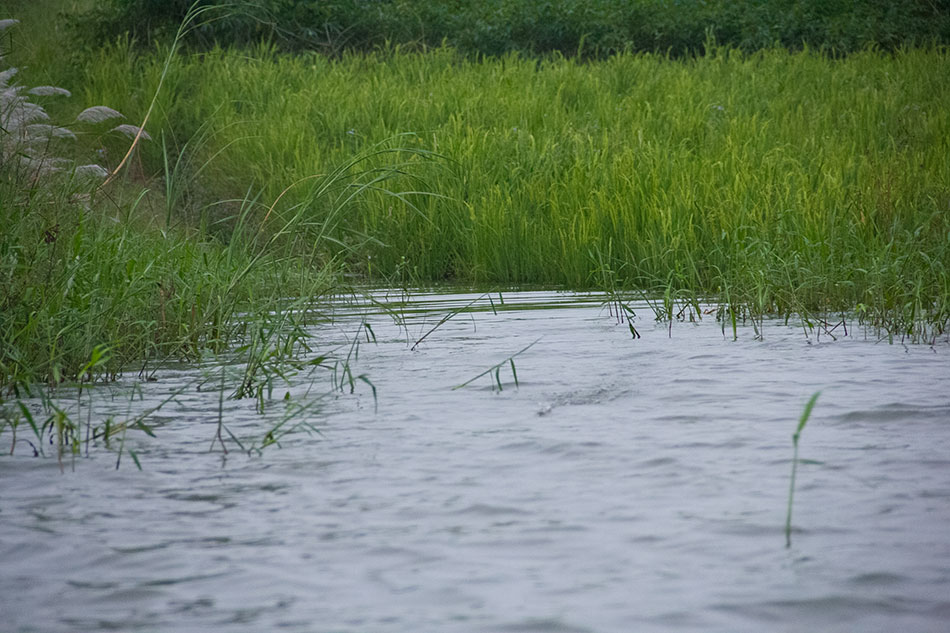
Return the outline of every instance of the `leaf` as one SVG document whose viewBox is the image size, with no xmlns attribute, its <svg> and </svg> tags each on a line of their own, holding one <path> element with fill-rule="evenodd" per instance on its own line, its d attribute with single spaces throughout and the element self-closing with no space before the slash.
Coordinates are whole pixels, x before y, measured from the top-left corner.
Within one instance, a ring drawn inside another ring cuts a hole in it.
<svg viewBox="0 0 950 633">
<path fill-rule="evenodd" d="M 152 429 L 141 420 L 136 422 L 135 426 L 144 432 L 149 436 L 155 438 L 155 434 Z"/>
<path fill-rule="evenodd" d="M 369 323 L 364 322 L 363 325 L 366 331 L 368 332 L 367 341 L 368 343 L 370 340 L 370 336 L 373 343 L 377 342 L 376 336 L 372 328 Z"/>
<path fill-rule="evenodd" d="M 357 376 L 357 379 L 360 380 L 369 386 L 372 390 L 374 401 L 374 413 L 378 411 L 378 407 L 377 390 L 375 386 L 367 376 L 365 374 Z"/>
<path fill-rule="evenodd" d="M 807 423 L 816 402 L 822 391 L 818 391 L 813 394 L 806 405 L 801 416 L 799 423 L 793 437 L 797 442 L 797 440 Z"/>
<path fill-rule="evenodd" d="M 37 426 L 34 419 L 33 415 L 24 403 L 20 401 L 16 401 L 20 409 L 31 428 L 38 439 L 42 440 L 42 434 L 40 430 Z"/>
</svg>

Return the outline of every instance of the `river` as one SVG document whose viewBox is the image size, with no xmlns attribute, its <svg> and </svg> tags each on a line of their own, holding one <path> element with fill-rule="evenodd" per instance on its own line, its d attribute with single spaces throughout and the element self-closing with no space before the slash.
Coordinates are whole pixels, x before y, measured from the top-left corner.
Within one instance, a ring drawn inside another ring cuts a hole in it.
<svg viewBox="0 0 950 633">
<path fill-rule="evenodd" d="M 146 419 L 157 437 L 128 431 L 120 469 L 114 444 L 59 463 L 50 447 L 37 459 L 22 441 L 13 455 L 0 457 L 0 626 L 8 632 L 145 631 L 437 632 L 822 631 L 947 631 L 950 612 L 950 345 L 892 345 L 850 323 L 828 334 L 776 320 L 724 330 L 712 313 L 695 322 L 657 323 L 647 305 L 635 302 L 637 337 L 593 296 L 547 292 L 488 294 L 377 294 L 374 301 L 344 302 L 313 332 L 320 349 L 350 356 L 350 374 L 315 369 L 276 386 L 262 416 L 253 400 L 220 400 L 209 367 L 164 367 L 154 381 L 135 386 L 135 374 L 84 396 L 82 419 L 127 418 L 174 397 Z M 794 430 L 807 400 L 822 391 L 801 437 L 790 546 L 786 548 L 785 527 Z M 211 447 L 220 421 L 246 447 L 260 445 L 267 427 L 284 418 L 302 426 L 259 454 L 242 452 L 230 434 Z M 0 449 L 9 453 L 10 430 L 0 435 Z M 452 389 L 498 365 L 463 388 Z"/>
</svg>

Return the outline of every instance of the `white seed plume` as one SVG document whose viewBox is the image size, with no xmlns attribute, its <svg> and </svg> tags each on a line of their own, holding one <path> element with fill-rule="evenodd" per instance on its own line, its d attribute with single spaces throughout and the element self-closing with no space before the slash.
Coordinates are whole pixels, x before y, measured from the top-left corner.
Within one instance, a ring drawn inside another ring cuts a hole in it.
<svg viewBox="0 0 950 633">
<path fill-rule="evenodd" d="M 64 96 L 68 97 L 71 96 L 71 92 L 63 88 L 52 86 L 37 86 L 27 91 L 29 94 L 39 96 Z"/>
<path fill-rule="evenodd" d="M 66 128 L 47 124 L 30 124 L 25 129 L 27 138 L 31 139 L 46 140 L 53 138 L 67 138 L 72 140 L 76 140 L 76 135 L 70 130 Z"/>
<path fill-rule="evenodd" d="M 12 67 L 0 72 L 0 89 L 6 88 L 9 81 L 18 71 L 18 68 Z"/>
<path fill-rule="evenodd" d="M 110 131 L 122 133 L 130 138 L 133 138 L 141 132 L 141 137 L 145 140 L 152 140 L 149 134 L 138 126 L 127 124 L 121 124 Z"/>
<path fill-rule="evenodd" d="M 0 97 L 0 127 L 8 133 L 12 133 L 38 121 L 49 120 L 49 116 L 42 107 L 16 95 L 8 98 L 5 92 Z"/>
<path fill-rule="evenodd" d="M 98 123 L 109 119 L 118 118 L 125 118 L 120 112 L 106 106 L 100 105 L 87 108 L 76 117 L 77 121 L 92 123 Z"/>
<path fill-rule="evenodd" d="M 12 79 L 18 72 L 16 68 L 0 69 L 0 167 L 24 170 L 33 182 L 58 174 L 69 175 L 77 181 L 99 181 L 108 180 L 110 171 L 98 164 L 76 165 L 75 161 L 57 156 L 52 153 L 58 145 L 53 143 L 54 139 L 76 140 L 76 134 L 69 128 L 47 123 L 50 118 L 44 108 L 31 100 L 32 97 L 71 96 L 70 91 L 56 86 L 46 85 L 30 87 L 15 84 Z M 76 118 L 76 122 L 95 124 L 125 118 L 121 113 L 107 106 L 99 105 L 86 108 Z M 151 138 L 144 130 L 137 126 L 121 123 L 110 130 L 131 137 Z M 0 23 L 0 33 L 19 22 L 12 19 L 2 19 Z"/>
<path fill-rule="evenodd" d="M 90 179 L 103 180 L 108 177 L 110 171 L 97 164 L 87 164 L 76 167 L 75 172 L 76 177 L 82 179 Z"/>
</svg>

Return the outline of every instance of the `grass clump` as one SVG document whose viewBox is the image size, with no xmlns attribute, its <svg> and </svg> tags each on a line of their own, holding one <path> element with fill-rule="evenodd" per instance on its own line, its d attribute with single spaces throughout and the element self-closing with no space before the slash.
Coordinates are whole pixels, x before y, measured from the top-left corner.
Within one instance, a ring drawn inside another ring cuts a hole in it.
<svg viewBox="0 0 950 633">
<path fill-rule="evenodd" d="M 323 237 L 344 205 L 381 181 L 378 173 L 360 183 L 350 179 L 356 159 L 318 179 L 291 205 L 263 204 L 260 189 L 252 186 L 235 199 L 218 199 L 198 209 L 199 223 L 178 210 L 168 194 L 174 187 L 170 165 L 182 165 L 182 157 L 170 158 L 167 145 L 161 147 L 166 176 L 165 199 L 136 182 L 143 174 L 136 143 L 150 137 L 141 127 L 115 123 L 123 115 L 107 106 L 87 107 L 73 117 L 75 125 L 97 126 L 132 137 L 131 148 L 111 154 L 102 134 L 87 134 L 85 148 L 74 144 L 82 139 L 68 127 L 57 125 L 36 99 L 69 96 L 68 90 L 50 86 L 30 87 L 13 83 L 14 70 L 0 74 L 0 224 L 5 227 L 0 236 L 0 390 L 30 393 L 34 383 L 110 379 L 134 366 L 143 377 L 149 377 L 158 363 L 177 358 L 195 360 L 235 348 L 248 356 L 247 369 L 235 396 L 260 398 L 271 376 L 292 369 L 285 365 L 309 348 L 301 324 L 316 300 L 334 284 L 336 254 L 328 253 Z M 329 216 L 314 219 L 306 211 L 326 197 L 333 197 Z M 102 158 L 106 166 L 77 160 L 84 152 Z M 160 85 L 168 71 L 173 49 L 156 77 Z M 138 165 L 138 173 L 119 172 L 131 157 Z M 162 93 L 156 86 L 149 112 Z M 7 19 L 1 26 L 14 27 L 17 21 Z"/>
</svg>

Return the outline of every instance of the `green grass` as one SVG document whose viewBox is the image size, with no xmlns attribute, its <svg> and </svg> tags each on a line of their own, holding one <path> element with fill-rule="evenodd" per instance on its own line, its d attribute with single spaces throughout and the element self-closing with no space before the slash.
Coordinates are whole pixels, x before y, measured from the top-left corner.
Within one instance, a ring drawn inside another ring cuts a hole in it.
<svg viewBox="0 0 950 633">
<path fill-rule="evenodd" d="M 289 56 L 268 47 L 178 55 L 166 71 L 164 48 L 147 53 L 122 41 L 70 56 L 71 62 L 50 70 L 53 43 L 38 12 L 28 12 L 9 48 L 22 84 L 61 83 L 74 97 L 47 105 L 52 116 L 67 121 L 86 105 L 107 104 L 141 123 L 164 76 L 148 126 L 154 141 L 140 144 L 121 180 L 94 194 L 63 186 L 26 187 L 10 177 L 0 183 L 0 326 L 2 383 L 7 386 L 75 377 L 101 345 L 111 353 L 95 370 L 105 377 L 149 358 L 189 357 L 247 342 L 247 313 L 282 313 L 323 293 L 341 268 L 371 283 L 451 281 L 470 285 L 547 285 L 607 289 L 618 301 L 632 289 L 654 298 L 657 314 L 672 319 L 678 304 L 696 305 L 701 297 L 722 302 L 727 320 L 776 312 L 811 319 L 848 311 L 899 336 L 927 339 L 946 329 L 950 311 L 950 74 L 947 49 L 930 47 L 884 53 L 868 50 L 838 60 L 816 53 L 769 49 L 750 54 L 715 46 L 705 56 L 676 61 L 664 55 L 621 53 L 599 62 L 518 56 L 474 59 L 450 49 Z M 94 134 L 75 148 L 114 168 L 129 147 L 125 138 Z M 269 324 L 264 315 L 255 321 L 279 349 L 296 323 Z M 250 363 L 246 394 L 260 394 L 259 373 L 274 365 Z"/>
<path fill-rule="evenodd" d="M 27 11 L 22 25 L 5 25 L 10 59 L 25 71 L 3 74 L 0 99 L 0 265 L 0 390 L 29 391 L 36 382 L 57 383 L 112 378 L 122 372 L 135 371 L 147 378 L 167 359 L 199 360 L 205 355 L 236 350 L 247 362 L 235 396 L 262 399 L 275 380 L 299 369 L 298 356 L 311 350 L 305 324 L 316 302 L 338 282 L 343 254 L 370 238 L 349 233 L 347 245 L 335 237 L 344 212 L 366 195 L 386 193 L 385 182 L 399 172 L 385 161 L 396 153 L 419 157 L 420 150 L 391 148 L 355 153 L 321 174 L 257 184 L 250 180 L 218 197 L 202 175 L 222 151 L 247 137 L 218 140 L 214 118 L 202 123 L 182 142 L 180 134 L 188 126 L 159 126 L 152 141 L 110 133 L 117 119 L 99 124 L 81 122 L 76 115 L 90 104 L 106 104 L 108 95 L 93 95 L 81 74 L 70 83 L 71 92 L 32 89 L 46 74 L 29 67 L 47 57 L 50 40 L 28 38 L 32 45 L 18 50 L 19 34 L 43 31 L 43 14 Z M 161 88 L 164 81 L 174 76 L 178 61 L 173 49 L 148 61 L 163 60 L 143 78 L 154 83 L 127 112 L 131 121 L 152 123 L 148 113 L 182 96 Z M 93 160 L 107 167 L 97 181 L 75 176 L 73 168 Z M 149 155 L 159 167 L 158 176 L 149 173 L 141 154 Z"/>
<path fill-rule="evenodd" d="M 418 282 L 452 281 L 470 284 L 553 284 L 577 288 L 601 285 L 607 269 L 615 285 L 681 296 L 712 295 L 758 314 L 854 311 L 896 332 L 909 331 L 922 317 L 942 327 L 947 323 L 950 253 L 950 73 L 946 49 L 906 49 L 890 55 L 867 50 L 836 61 L 815 53 L 770 49 L 749 55 L 721 47 L 700 58 L 677 62 L 660 55 L 619 54 L 604 62 L 586 63 L 555 57 L 542 62 L 513 55 L 474 62 L 446 48 L 421 54 L 394 50 L 329 59 L 317 55 L 283 56 L 266 47 L 249 52 L 217 50 L 180 59 L 153 124 L 186 137 L 202 126 L 212 126 L 203 156 L 227 147 L 205 171 L 204 194 L 212 199 L 233 197 L 252 181 L 272 200 L 290 182 L 332 169 L 357 153 L 393 143 L 421 151 L 376 157 L 363 164 L 368 170 L 394 161 L 413 173 L 387 180 L 389 190 L 437 192 L 438 196 L 372 194 L 348 205 L 331 238 L 352 248 L 344 255 L 350 270 L 378 281 L 408 269 Z M 104 50 L 86 66 L 85 100 L 113 103 L 130 112 L 141 111 L 156 82 L 159 62 L 121 47 Z M 315 218 L 325 217 L 345 193 L 307 210 Z M 307 194 L 305 188 L 287 193 L 282 202 L 299 204 Z M 146 169 L 159 163 L 156 146 L 146 150 Z"/>
</svg>

